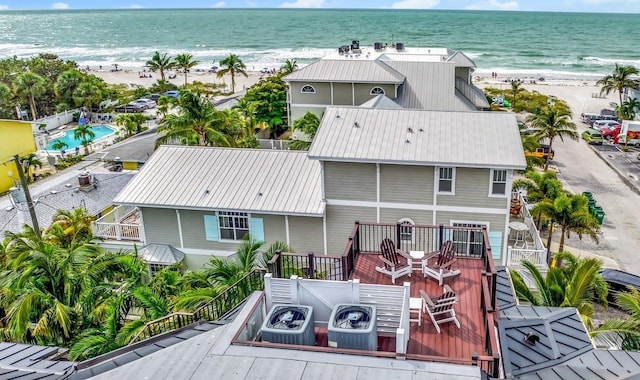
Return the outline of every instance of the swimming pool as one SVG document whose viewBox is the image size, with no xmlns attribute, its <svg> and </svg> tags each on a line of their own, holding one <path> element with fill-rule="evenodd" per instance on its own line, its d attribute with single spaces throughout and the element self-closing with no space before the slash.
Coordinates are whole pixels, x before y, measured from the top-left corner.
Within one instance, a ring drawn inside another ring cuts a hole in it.
<svg viewBox="0 0 640 380">
<path fill-rule="evenodd" d="M 64 132 L 64 136 L 51 140 L 47 146 L 45 150 L 56 150 L 52 147 L 56 142 L 61 141 L 68 145 L 63 150 L 71 150 L 77 147 L 82 147 L 82 139 L 74 139 L 74 133 L 75 129 Z M 89 128 L 94 132 L 95 136 L 92 140 L 92 143 L 100 139 L 115 133 L 115 129 L 107 125 L 94 125 Z"/>
</svg>

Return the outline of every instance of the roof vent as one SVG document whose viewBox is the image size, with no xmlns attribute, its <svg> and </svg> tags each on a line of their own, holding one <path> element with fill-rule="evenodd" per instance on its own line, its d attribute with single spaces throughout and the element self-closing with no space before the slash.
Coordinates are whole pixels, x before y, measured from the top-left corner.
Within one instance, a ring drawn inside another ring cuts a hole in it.
<svg viewBox="0 0 640 380">
<path fill-rule="evenodd" d="M 419 132 L 424 132 L 424 130 L 421 126 L 421 128 L 419 128 Z"/>
<path fill-rule="evenodd" d="M 382 42 L 375 42 L 374 45 L 374 50 L 377 51 L 381 51 L 383 46 Z"/>
<path fill-rule="evenodd" d="M 532 332 L 528 332 L 525 336 L 524 338 L 525 342 L 531 345 L 535 345 L 536 343 L 540 341 L 540 337 L 536 334 Z"/>
<path fill-rule="evenodd" d="M 94 177 L 88 172 L 82 172 L 78 177 L 78 182 L 80 191 L 81 190 L 84 192 L 89 192 L 93 190 L 95 188 L 94 183 Z"/>
<path fill-rule="evenodd" d="M 338 113 L 336 113 L 336 118 L 339 119 L 340 118 L 340 114 Z"/>
<path fill-rule="evenodd" d="M 412 133 L 415 131 L 410 127 L 407 128 L 407 133 Z"/>
<path fill-rule="evenodd" d="M 353 127 L 358 128 L 360 128 L 360 126 L 358 122 L 356 122 L 358 121 L 354 122 Z"/>
<path fill-rule="evenodd" d="M 396 45 L 396 50 L 399 51 L 403 51 L 405 47 L 404 45 L 405 44 L 401 42 L 397 42 Z"/>
<path fill-rule="evenodd" d="M 406 138 L 405 143 L 410 143 L 411 142 L 408 138 L 407 140 Z"/>
</svg>

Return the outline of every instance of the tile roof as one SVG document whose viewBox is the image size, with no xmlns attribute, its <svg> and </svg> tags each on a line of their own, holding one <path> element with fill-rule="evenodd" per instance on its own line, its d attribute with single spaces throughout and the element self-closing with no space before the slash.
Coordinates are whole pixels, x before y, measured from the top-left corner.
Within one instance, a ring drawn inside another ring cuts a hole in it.
<svg viewBox="0 0 640 380">
<path fill-rule="evenodd" d="M 337 60 L 323 59 L 302 68 L 284 77 L 285 81 L 333 82 L 363 83 L 383 83 L 400 84 L 404 82 L 404 76 L 385 64 L 376 60 Z"/>
<path fill-rule="evenodd" d="M 319 216 L 323 214 L 325 205 L 321 197 L 320 178 L 320 162 L 308 160 L 306 152 L 271 150 L 221 148 L 182 146 L 161 146 L 146 163 L 137 175 L 114 199 L 114 203 L 138 206 L 147 206 L 203 210 L 225 210 L 277 214 Z"/>
<path fill-rule="evenodd" d="M 309 158 L 330 161 L 373 162 L 396 164 L 433 166 L 438 165 L 449 165 L 458 167 L 501 168 L 525 169 L 526 165 L 524 154 L 515 116 L 509 113 L 491 112 L 460 112 L 376 109 L 356 107 L 327 107 L 309 153 Z"/>
</svg>

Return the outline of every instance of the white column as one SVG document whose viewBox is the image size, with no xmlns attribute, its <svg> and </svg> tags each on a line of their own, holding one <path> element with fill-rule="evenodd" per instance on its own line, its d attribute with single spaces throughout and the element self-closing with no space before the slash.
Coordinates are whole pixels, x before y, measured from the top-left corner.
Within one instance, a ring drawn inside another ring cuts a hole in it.
<svg viewBox="0 0 640 380">
<path fill-rule="evenodd" d="M 352 83 L 352 105 L 355 106 L 355 83 Z"/>
<path fill-rule="evenodd" d="M 286 244 L 289 245 L 290 245 L 290 237 L 289 226 L 289 222 L 288 215 L 285 215 L 285 226 Z"/>
<path fill-rule="evenodd" d="M 328 253 L 328 249 L 327 230 L 326 211 L 326 207 L 322 217 L 323 229 L 323 237 L 324 251 L 324 255 L 327 255 Z"/>
<path fill-rule="evenodd" d="M 437 221 L 437 200 L 438 178 L 438 168 L 434 166 L 434 173 L 433 200 L 432 225 L 437 225 L 436 221 Z"/>
<path fill-rule="evenodd" d="M 321 199 L 324 201 L 326 201 L 325 191 L 324 168 L 324 161 L 320 161 L 321 171 Z"/>
<path fill-rule="evenodd" d="M 180 248 L 184 248 L 183 233 L 182 231 L 181 218 L 180 212 L 177 208 L 176 210 L 176 215 L 177 219 L 179 236 L 180 242 Z"/>
<path fill-rule="evenodd" d="M 143 215 L 142 210 L 138 208 L 138 213 L 140 218 L 139 233 L 141 242 L 142 240 L 143 245 L 146 245 L 147 243 L 146 239 L 146 235 L 144 227 L 144 219 Z"/>
<path fill-rule="evenodd" d="M 377 217 L 376 222 L 380 224 L 380 164 L 376 162 L 376 219 Z"/>
<path fill-rule="evenodd" d="M 329 104 L 334 105 L 334 89 L 333 82 L 330 82 L 330 89 L 331 99 L 331 103 Z"/>
</svg>

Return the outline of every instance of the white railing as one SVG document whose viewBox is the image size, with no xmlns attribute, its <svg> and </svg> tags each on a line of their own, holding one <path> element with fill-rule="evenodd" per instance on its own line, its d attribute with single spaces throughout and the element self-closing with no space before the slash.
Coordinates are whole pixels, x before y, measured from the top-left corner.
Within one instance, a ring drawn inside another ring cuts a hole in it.
<svg viewBox="0 0 640 380">
<path fill-rule="evenodd" d="M 138 212 L 137 207 L 127 206 L 117 206 L 111 211 L 92 223 L 92 231 L 94 236 L 112 240 L 126 240 L 141 241 L 140 230 L 140 225 L 128 222 L 129 223 L 122 223 L 129 217 Z"/>
<path fill-rule="evenodd" d="M 376 326 L 379 334 L 396 336 L 396 352 L 402 354 L 407 352 L 410 330 L 409 322 L 410 314 L 409 284 L 401 286 L 370 284 L 360 284 L 359 280 L 343 281 L 318 280 L 304 279 L 294 276 L 289 279 L 282 279 L 274 278 L 268 273 L 264 275 L 265 287 L 265 296 L 267 309 L 271 309 L 274 304 L 300 304 L 313 306 L 315 323 L 316 327 L 327 327 L 334 306 L 338 304 L 356 304 L 371 305 L 376 307 Z"/>
<path fill-rule="evenodd" d="M 523 218 L 523 223 L 528 226 L 528 233 L 533 242 L 533 246 L 526 246 L 522 248 L 513 247 L 509 246 L 507 252 L 507 258 L 506 263 L 507 267 L 521 267 L 522 260 L 527 260 L 531 262 L 545 274 L 548 268 L 547 261 L 547 250 L 536 227 L 533 217 L 527 208 L 527 204 L 521 193 L 517 192 L 513 192 L 512 197 L 515 197 L 519 200 L 521 205 L 520 213 Z"/>
<path fill-rule="evenodd" d="M 260 149 L 271 149 L 284 150 L 288 149 L 288 146 L 290 142 L 289 140 L 284 140 L 264 139 L 258 139 L 258 141 Z"/>
</svg>

